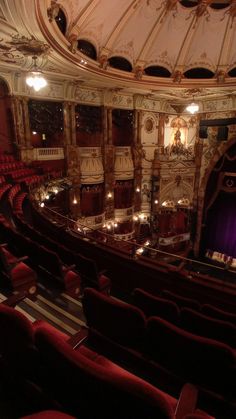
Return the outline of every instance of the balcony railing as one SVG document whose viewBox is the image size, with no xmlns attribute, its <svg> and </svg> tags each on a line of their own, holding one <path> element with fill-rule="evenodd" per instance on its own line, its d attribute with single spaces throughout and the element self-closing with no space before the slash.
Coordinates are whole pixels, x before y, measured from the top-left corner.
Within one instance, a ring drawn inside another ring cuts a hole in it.
<svg viewBox="0 0 236 419">
<path fill-rule="evenodd" d="M 39 161 L 46 160 L 59 160 L 64 159 L 64 149 L 61 147 L 53 148 L 34 148 L 34 160 L 41 160 Z"/>
</svg>

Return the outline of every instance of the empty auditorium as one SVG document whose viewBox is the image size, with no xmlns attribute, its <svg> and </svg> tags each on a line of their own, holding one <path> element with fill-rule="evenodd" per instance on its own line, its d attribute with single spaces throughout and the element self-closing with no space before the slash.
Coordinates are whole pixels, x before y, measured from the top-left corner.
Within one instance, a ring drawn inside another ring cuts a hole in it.
<svg viewBox="0 0 236 419">
<path fill-rule="evenodd" d="M 236 419 L 236 0 L 0 0 L 0 419 Z"/>
</svg>

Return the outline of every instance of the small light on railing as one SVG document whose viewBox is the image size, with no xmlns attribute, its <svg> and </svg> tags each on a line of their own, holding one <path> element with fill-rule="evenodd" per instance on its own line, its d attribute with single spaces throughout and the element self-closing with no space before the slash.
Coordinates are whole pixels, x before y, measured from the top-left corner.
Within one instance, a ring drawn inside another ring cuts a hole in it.
<svg viewBox="0 0 236 419">
<path fill-rule="evenodd" d="M 49 196 L 50 197 L 47 193 L 46 198 L 46 200 L 49 200 Z"/>
<path fill-rule="evenodd" d="M 145 215 L 144 214 L 140 214 L 139 217 L 142 221 L 145 217 Z"/>
<path fill-rule="evenodd" d="M 36 131 L 32 131 L 32 134 L 35 135 L 38 133 Z"/>
<path fill-rule="evenodd" d="M 112 198 L 112 193 L 110 192 L 108 192 L 107 196 L 108 198 Z"/>
<path fill-rule="evenodd" d="M 115 228 L 119 225 L 115 222 L 114 225 Z"/>
<path fill-rule="evenodd" d="M 73 204 L 77 204 L 77 199 L 75 197 L 73 200 Z"/>
<path fill-rule="evenodd" d="M 133 216 L 133 220 L 136 221 L 138 221 L 138 216 L 134 215 L 136 216 Z"/>
<path fill-rule="evenodd" d="M 58 189 L 56 187 L 54 190 L 55 195 L 56 194 L 58 193 Z"/>
<path fill-rule="evenodd" d="M 45 206 L 44 202 L 41 202 L 40 205 L 40 207 L 44 207 Z"/>
<path fill-rule="evenodd" d="M 144 244 L 144 246 L 149 246 L 150 245 L 150 241 L 147 240 Z"/>
<path fill-rule="evenodd" d="M 110 230 L 111 230 L 111 226 L 112 225 L 108 224 L 107 229 Z"/>
<path fill-rule="evenodd" d="M 154 202 L 154 204 L 158 204 L 158 200 L 156 199 Z"/>
<path fill-rule="evenodd" d="M 137 248 L 136 254 L 140 254 L 140 255 L 144 252 L 144 248 L 142 247 L 138 249 Z"/>
<path fill-rule="evenodd" d="M 136 192 L 140 192 L 140 188 L 138 186 L 136 189 Z"/>
</svg>

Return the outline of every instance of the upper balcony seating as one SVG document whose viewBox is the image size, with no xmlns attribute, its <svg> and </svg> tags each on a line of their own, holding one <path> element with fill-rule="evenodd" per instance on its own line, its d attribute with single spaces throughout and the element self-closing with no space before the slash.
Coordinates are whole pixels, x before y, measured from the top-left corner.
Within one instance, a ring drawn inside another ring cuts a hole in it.
<svg viewBox="0 0 236 419">
<path fill-rule="evenodd" d="M 147 321 L 142 311 L 131 305 L 119 302 L 112 298 L 101 294 L 90 288 L 84 290 L 83 303 L 84 311 L 89 329 L 88 342 L 93 348 L 97 348 L 116 362 L 129 366 L 132 370 L 137 371 L 157 385 L 163 385 L 166 390 L 175 392 L 181 383 L 188 381 L 198 385 L 202 400 L 212 399 L 222 411 L 227 411 L 236 415 L 236 379 L 235 375 L 236 361 L 235 351 L 229 346 L 220 342 L 190 333 L 178 327 L 159 317 L 150 317 Z"/>
<path fill-rule="evenodd" d="M 203 314 L 187 308 L 183 308 L 181 311 L 181 319 L 180 324 L 182 328 L 193 333 L 197 335 L 202 336 L 222 342 L 230 346 L 236 350 L 236 325 L 227 321 L 220 320 Z"/>
<path fill-rule="evenodd" d="M 70 266 L 65 266 L 60 259 L 56 253 L 44 247 L 45 246 L 38 245 L 38 266 L 42 268 L 44 273 L 49 273 L 52 278 L 57 280 L 59 284 L 61 284 L 65 290 L 75 296 L 80 294 L 81 290 L 81 279 L 79 274 L 73 270 L 75 267 L 74 265 Z"/>
<path fill-rule="evenodd" d="M 171 323 L 178 324 L 180 320 L 180 311 L 176 303 L 165 298 L 154 296 L 147 292 L 139 288 L 135 288 L 132 294 L 132 300 L 133 304 L 141 309 L 147 317 L 154 316 L 159 316 L 171 322 Z"/>
<path fill-rule="evenodd" d="M 140 378 L 132 374 L 100 355 L 82 345 L 75 351 L 65 340 L 61 339 L 43 327 L 38 328 L 35 337 L 36 345 L 39 350 L 46 374 L 44 381 L 46 388 L 55 399 L 59 401 L 64 411 L 83 419 L 94 419 L 100 417 L 118 419 L 126 418 L 133 419 L 142 419 L 146 416 L 150 419 L 182 419 L 188 411 L 192 412 L 196 409 L 190 402 L 190 394 L 193 394 L 194 406 L 196 402 L 195 388 L 189 384 L 182 390 L 187 392 L 189 397 L 181 397 L 186 404 L 181 406 L 177 400 Z"/>
<path fill-rule="evenodd" d="M 45 235 L 43 235 L 28 224 L 19 218 L 16 218 L 16 222 L 22 232 L 23 232 L 29 237 L 37 243 L 43 246 L 49 250 L 55 252 L 64 264 L 69 265 L 74 265 L 75 271 L 80 274 L 81 280 L 81 286 L 83 290 L 87 286 L 97 289 L 102 292 L 109 293 L 111 285 L 110 279 L 105 275 L 103 271 L 101 272 L 98 271 L 96 263 L 92 259 L 84 257 L 79 253 L 70 250 L 58 242 L 49 238 Z"/>
<path fill-rule="evenodd" d="M 0 244 L 0 271 L 7 281 L 8 285 L 14 290 L 21 290 L 21 291 L 25 290 L 30 294 L 34 294 L 37 289 L 37 277 L 35 272 L 28 266 L 24 262 L 28 257 L 17 258 L 7 250 L 5 244 Z"/>
<path fill-rule="evenodd" d="M 99 293 L 91 288 L 85 288 L 83 299 L 83 308 L 87 323 L 88 326 L 98 331 L 98 332 L 121 345 L 122 345 L 136 349 L 142 348 L 144 341 L 146 329 L 146 319 L 142 311 L 138 308 L 133 306 L 106 296 Z"/>
<path fill-rule="evenodd" d="M 216 340 L 225 343 L 235 349 L 236 349 L 236 326 L 228 321 L 224 321 L 205 315 L 200 312 L 184 307 L 179 309 L 175 303 L 152 295 L 144 290 L 136 288 L 132 294 L 133 300 L 133 304 L 141 309 L 147 317 L 153 316 L 157 316 L 168 321 L 173 324 L 179 325 L 183 329 L 189 331 L 194 334 Z"/>
<path fill-rule="evenodd" d="M 200 309 L 200 305 L 198 301 L 194 299 L 188 298 L 181 295 L 179 295 L 168 290 L 164 290 L 161 292 L 161 296 L 176 303 L 179 307 L 187 307 L 197 311 Z"/>
<path fill-rule="evenodd" d="M 227 321 L 236 325 L 236 314 L 217 308 L 210 304 L 203 304 L 201 308 L 202 315 L 203 314 L 216 318 L 220 320 L 222 320 Z"/>
</svg>

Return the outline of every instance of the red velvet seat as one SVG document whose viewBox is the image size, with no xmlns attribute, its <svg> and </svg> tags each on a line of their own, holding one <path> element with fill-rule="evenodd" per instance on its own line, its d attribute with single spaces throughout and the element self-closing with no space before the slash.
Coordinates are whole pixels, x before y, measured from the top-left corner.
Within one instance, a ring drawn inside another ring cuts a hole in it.
<svg viewBox="0 0 236 419">
<path fill-rule="evenodd" d="M 83 346 L 76 351 L 64 340 L 59 338 L 42 326 L 36 330 L 36 345 L 41 355 L 41 358 L 45 365 L 45 370 L 47 374 L 45 381 L 45 386 L 55 399 L 59 401 L 66 412 L 84 419 L 94 419 L 100 417 L 104 419 L 112 418 L 117 419 L 127 418 L 132 419 L 142 419 L 146 417 L 150 419 L 167 419 L 182 418 L 174 414 L 178 404 L 176 399 L 145 381 L 125 370 L 104 357 Z"/>
<path fill-rule="evenodd" d="M 230 322 L 236 325 L 236 314 L 234 313 L 228 312 L 227 310 L 223 310 L 215 307 L 213 305 L 207 304 L 203 304 L 201 308 L 201 312 L 206 315 L 209 316 L 222 320 Z"/>
<path fill-rule="evenodd" d="M 223 342 L 235 349 L 236 349 L 236 326 L 232 323 L 214 318 L 184 307 L 181 311 L 181 327 L 191 332 L 200 336 L 204 336 L 218 341 Z"/>
<path fill-rule="evenodd" d="M 105 336 L 122 345 L 133 348 L 138 348 L 142 347 L 146 328 L 146 319 L 142 311 L 136 307 L 114 299 L 111 297 L 103 294 L 91 288 L 85 288 L 82 302 L 85 316 L 87 320 L 87 323 L 90 328 L 94 329 Z"/>
<path fill-rule="evenodd" d="M 180 315 L 180 311 L 176 303 L 160 297 L 154 296 L 147 292 L 139 288 L 135 288 L 132 294 L 133 300 L 133 304 L 142 310 L 147 317 L 154 316 L 158 316 L 167 320 L 175 324 L 179 323 Z"/>
<path fill-rule="evenodd" d="M 35 272 L 27 265 L 22 261 L 28 259 L 25 257 L 19 259 L 13 255 L 7 250 L 5 246 L 0 245 L 0 269 L 3 275 L 8 282 L 12 289 L 17 290 L 26 291 L 30 294 L 34 294 L 37 289 L 37 276 Z"/>
<path fill-rule="evenodd" d="M 208 389 L 213 392 L 218 397 L 224 399 L 230 398 L 232 401 L 236 398 L 235 373 L 236 358 L 233 349 L 226 344 L 192 334 L 164 320 L 157 317 L 152 317 L 148 320 L 147 327 L 147 351 L 152 360 L 165 368 L 172 373 L 180 377 L 185 381 L 189 381 L 200 386 L 203 389 Z"/>
<path fill-rule="evenodd" d="M 178 294 L 172 292 L 168 290 L 164 290 L 161 292 L 161 296 L 176 303 L 180 308 L 183 307 L 187 307 L 198 311 L 200 308 L 200 304 L 195 300 L 191 298 L 188 298 Z"/>
<path fill-rule="evenodd" d="M 90 287 L 95 289 L 103 293 L 109 294 L 111 286 L 111 282 L 109 278 L 103 273 L 98 271 L 96 263 L 94 260 L 83 256 L 81 254 L 77 254 L 76 256 L 77 266 L 78 271 L 81 273 L 82 280 L 82 284 L 83 288 Z"/>
<path fill-rule="evenodd" d="M 21 419 L 76 419 L 76 418 L 72 416 L 62 412 L 53 410 L 46 410 L 48 411 L 44 411 L 28 415 L 20 418 Z"/>
</svg>

